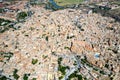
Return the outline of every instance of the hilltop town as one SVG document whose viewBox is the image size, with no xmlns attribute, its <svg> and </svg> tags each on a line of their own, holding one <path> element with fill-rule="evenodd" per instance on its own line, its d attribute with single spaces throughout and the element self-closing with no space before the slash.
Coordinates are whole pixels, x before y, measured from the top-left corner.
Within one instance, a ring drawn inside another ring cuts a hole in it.
<svg viewBox="0 0 120 80">
<path fill-rule="evenodd" d="M 0 80 L 119 80 L 120 78 L 120 0 L 66 0 L 65 3 L 64 0 L 20 0 L 22 1 L 16 0 L 0 0 Z"/>
</svg>

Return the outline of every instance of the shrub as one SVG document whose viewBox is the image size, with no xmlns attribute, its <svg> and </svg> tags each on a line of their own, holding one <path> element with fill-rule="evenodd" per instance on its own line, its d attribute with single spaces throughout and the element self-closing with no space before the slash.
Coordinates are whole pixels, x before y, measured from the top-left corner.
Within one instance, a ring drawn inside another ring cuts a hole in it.
<svg viewBox="0 0 120 80">
<path fill-rule="evenodd" d="M 17 20 L 20 21 L 24 21 L 27 16 L 28 16 L 27 12 L 21 12 L 17 14 Z"/>
</svg>

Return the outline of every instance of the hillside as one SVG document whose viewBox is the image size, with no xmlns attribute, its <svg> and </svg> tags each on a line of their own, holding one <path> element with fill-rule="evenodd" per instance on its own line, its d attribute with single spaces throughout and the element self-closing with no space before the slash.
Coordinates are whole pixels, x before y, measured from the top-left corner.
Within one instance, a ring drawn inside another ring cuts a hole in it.
<svg viewBox="0 0 120 80">
<path fill-rule="evenodd" d="M 27 14 L 28 9 L 22 9 L 23 13 L 18 12 L 17 15 L 15 12 L 16 17 L 21 19 L 7 21 L 6 19 L 8 18 L 0 19 L 0 80 L 68 80 L 119 80 L 120 78 L 120 23 L 113 18 L 111 17 L 102 16 L 101 14 L 90 12 L 92 10 L 88 10 L 86 13 L 84 9 L 79 8 L 75 9 L 68 8 L 54 11 L 52 10 L 45 9 L 43 5 L 42 6 L 38 6 L 34 5 L 36 6 L 30 6 L 31 15 Z"/>
</svg>

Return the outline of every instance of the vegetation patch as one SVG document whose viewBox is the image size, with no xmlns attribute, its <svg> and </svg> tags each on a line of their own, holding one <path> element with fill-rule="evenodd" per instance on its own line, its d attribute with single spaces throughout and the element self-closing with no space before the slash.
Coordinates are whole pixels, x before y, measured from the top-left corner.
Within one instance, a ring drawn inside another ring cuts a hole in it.
<svg viewBox="0 0 120 80">
<path fill-rule="evenodd" d="M 65 46 L 64 49 L 70 50 L 70 47 Z"/>
<path fill-rule="evenodd" d="M 74 35 L 72 36 L 67 36 L 67 39 L 71 39 L 75 37 Z"/>
<path fill-rule="evenodd" d="M 8 77 L 0 75 L 0 80 L 12 80 L 8 78 Z"/>
<path fill-rule="evenodd" d="M 108 16 L 113 18 L 117 21 L 120 21 L 120 8 L 116 9 L 110 10 L 104 14 L 106 15 L 104 16 Z"/>
<path fill-rule="evenodd" d="M 76 71 L 70 75 L 68 79 L 69 80 L 71 80 L 75 78 L 75 79 L 79 80 L 83 80 L 82 75 L 78 74 L 78 72 Z"/>
<path fill-rule="evenodd" d="M 35 78 L 31 79 L 34 80 L 38 80 Z"/>
<path fill-rule="evenodd" d="M 105 75 L 106 74 L 105 71 L 95 66 L 88 62 L 86 58 L 85 59 L 81 59 L 81 63 L 84 65 L 86 65 L 94 70 L 99 72 L 100 74 Z"/>
<path fill-rule="evenodd" d="M 32 64 L 35 65 L 38 61 L 38 59 L 32 59 Z"/>
<path fill-rule="evenodd" d="M 30 0 L 30 4 L 33 5 L 43 5 L 45 3 L 44 0 L 42 1 L 44 2 L 42 2 L 38 0 Z"/>
<path fill-rule="evenodd" d="M 115 4 L 120 6 L 120 1 L 114 1 L 109 3 L 114 4 Z"/>
<path fill-rule="evenodd" d="M 49 38 L 48 37 L 47 35 L 45 39 L 47 42 Z"/>
<path fill-rule="evenodd" d="M 96 13 L 100 13 L 101 15 L 114 18 L 115 20 L 120 22 L 120 8 L 112 9 L 106 6 L 101 6 L 93 5 L 96 7 L 91 9 L 94 11 L 92 12 Z M 117 3 L 120 4 L 120 2 Z M 112 4 L 113 4 L 113 3 L 112 2 Z"/>
<path fill-rule="evenodd" d="M 6 11 L 2 8 L 0 8 L 0 13 L 2 13 Z"/>
<path fill-rule="evenodd" d="M 59 80 L 61 80 L 64 76 L 66 73 L 66 69 L 69 69 L 69 66 L 65 66 L 61 65 L 62 57 L 58 58 L 58 71 L 60 71 L 62 75 L 59 77 Z"/>
<path fill-rule="evenodd" d="M 13 55 L 13 53 L 9 52 L 0 52 L 0 62 L 5 62 L 10 60 L 10 59 Z"/>
<path fill-rule="evenodd" d="M 69 66 L 65 66 L 59 65 L 58 70 L 59 71 L 63 74 L 61 75 L 65 75 L 66 73 L 66 69 L 69 69 Z"/>
<path fill-rule="evenodd" d="M 30 80 L 28 79 L 30 75 L 30 74 L 25 74 L 24 73 L 23 80 Z"/>
<path fill-rule="evenodd" d="M 63 6 L 75 4 L 79 4 L 85 0 L 55 0 L 55 1 L 58 5 Z"/>
<path fill-rule="evenodd" d="M 75 60 L 73 64 L 74 66 L 78 64 L 77 63 Z"/>
<path fill-rule="evenodd" d="M 0 33 L 2 33 L 10 29 L 11 28 L 15 29 L 12 23 L 15 23 L 13 21 L 2 19 L 4 18 L 0 18 Z"/>
<path fill-rule="evenodd" d="M 21 12 L 17 14 L 17 20 L 20 21 L 24 21 L 27 17 L 28 16 L 27 12 Z"/>
<path fill-rule="evenodd" d="M 4 26 L 10 23 L 11 23 L 11 21 L 0 18 L 0 26 Z"/>
<path fill-rule="evenodd" d="M 62 60 L 63 60 L 61 56 L 59 59 L 58 57 L 58 64 L 60 65 Z"/>
<path fill-rule="evenodd" d="M 111 8 L 110 8 L 106 6 L 101 6 L 95 5 L 94 4 L 95 8 L 92 8 L 93 12 L 98 13 L 102 13 L 100 14 L 105 15 L 105 13 L 109 11 Z"/>
<path fill-rule="evenodd" d="M 16 68 L 13 73 L 13 75 L 14 79 L 18 80 L 20 76 L 17 74 L 18 70 Z"/>
<path fill-rule="evenodd" d="M 42 56 L 44 60 L 45 59 L 49 56 L 47 55 L 44 55 Z"/>
</svg>

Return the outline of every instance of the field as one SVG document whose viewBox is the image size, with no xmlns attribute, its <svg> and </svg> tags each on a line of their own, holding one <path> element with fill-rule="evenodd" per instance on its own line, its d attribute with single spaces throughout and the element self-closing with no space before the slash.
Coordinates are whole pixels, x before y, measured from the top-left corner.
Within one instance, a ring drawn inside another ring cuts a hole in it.
<svg viewBox="0 0 120 80">
<path fill-rule="evenodd" d="M 61 6 L 69 5 L 74 4 L 78 4 L 84 1 L 85 0 L 55 0 L 56 3 Z"/>
</svg>

